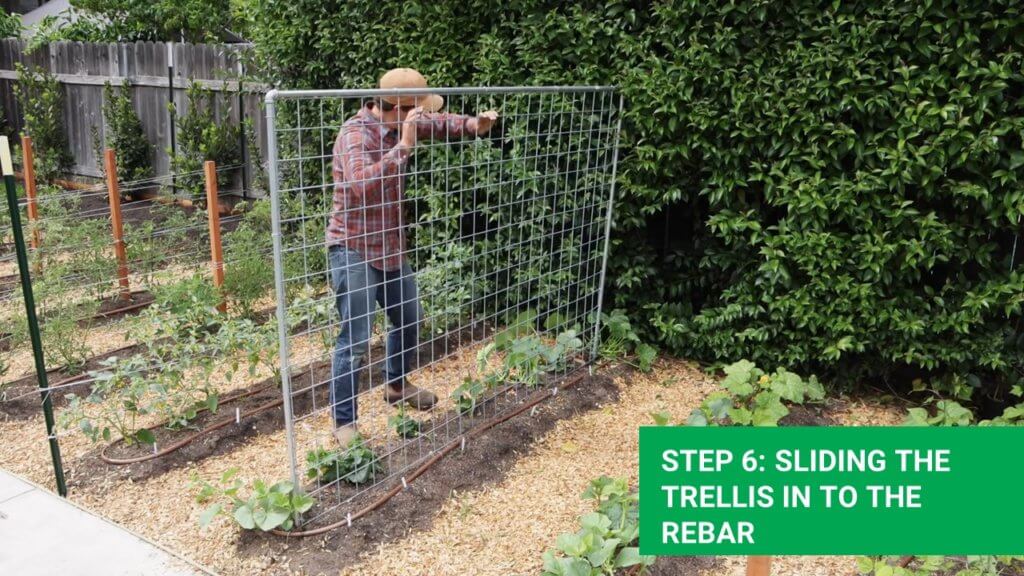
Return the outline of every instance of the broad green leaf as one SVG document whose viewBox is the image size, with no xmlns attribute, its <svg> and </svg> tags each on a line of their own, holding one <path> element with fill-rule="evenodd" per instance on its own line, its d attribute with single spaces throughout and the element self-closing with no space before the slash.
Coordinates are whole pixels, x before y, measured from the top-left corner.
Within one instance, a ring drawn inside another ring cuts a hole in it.
<svg viewBox="0 0 1024 576">
<path fill-rule="evenodd" d="M 686 426 L 695 426 L 702 427 L 708 425 L 708 421 L 706 417 L 702 411 L 698 409 L 694 409 L 691 413 L 686 422 Z"/>
<path fill-rule="evenodd" d="M 201 527 L 205 527 L 209 525 L 215 517 L 219 514 L 223 507 L 223 503 L 216 503 L 204 509 L 199 518 L 199 523 Z"/>
<path fill-rule="evenodd" d="M 250 530 L 255 529 L 256 525 L 252 508 L 248 506 L 236 507 L 233 516 L 236 521 L 243 529 Z"/>
<path fill-rule="evenodd" d="M 665 411 L 655 412 L 649 413 L 656 426 L 664 426 L 668 425 L 671 417 L 669 413 Z"/>
<path fill-rule="evenodd" d="M 740 406 L 729 408 L 728 413 L 730 419 L 733 424 L 741 426 L 749 426 L 753 421 L 753 415 L 747 408 Z"/>
</svg>

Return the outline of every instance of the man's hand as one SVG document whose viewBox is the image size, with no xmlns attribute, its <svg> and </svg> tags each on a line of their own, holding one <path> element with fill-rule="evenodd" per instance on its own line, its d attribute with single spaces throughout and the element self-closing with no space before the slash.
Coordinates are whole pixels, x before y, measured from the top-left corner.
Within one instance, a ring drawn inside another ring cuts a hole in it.
<svg viewBox="0 0 1024 576">
<path fill-rule="evenodd" d="M 423 107 L 416 107 L 409 111 L 403 123 L 401 131 L 400 143 L 410 148 L 415 146 L 417 139 L 417 122 L 423 114 Z"/>
<path fill-rule="evenodd" d="M 493 110 L 489 110 L 478 114 L 476 118 L 477 124 L 477 129 L 476 131 L 477 135 L 484 135 L 489 131 L 498 118 L 498 112 Z"/>
</svg>

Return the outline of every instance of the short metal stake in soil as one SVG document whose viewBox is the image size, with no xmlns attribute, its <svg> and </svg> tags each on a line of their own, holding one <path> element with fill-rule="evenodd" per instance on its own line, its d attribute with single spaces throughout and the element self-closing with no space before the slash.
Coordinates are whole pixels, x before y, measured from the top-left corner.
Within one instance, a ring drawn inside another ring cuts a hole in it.
<svg viewBox="0 0 1024 576">
<path fill-rule="evenodd" d="M 66 497 L 67 491 L 59 445 L 55 432 L 55 423 L 47 376 L 39 326 L 36 312 L 27 254 L 27 250 L 21 223 L 12 161 L 7 137 L 0 137 L 0 160 L 14 238 L 29 331 L 47 431 L 54 470 L 57 490 L 60 495 Z"/>
<path fill-rule="evenodd" d="M 204 166 L 207 200 L 207 205 L 211 250 L 211 266 L 214 286 L 221 295 L 222 299 L 218 307 L 222 313 L 226 312 L 227 306 L 223 296 L 224 268 L 221 237 L 216 166 L 215 161 L 205 161 Z"/>
<path fill-rule="evenodd" d="M 770 576 L 772 556 L 750 556 L 748 559 L 746 576 Z"/>
<path fill-rule="evenodd" d="M 121 204 L 115 150 L 107 148 L 105 152 L 105 167 L 112 225 L 112 230 L 115 253 L 118 264 L 118 279 L 121 290 L 121 298 L 128 301 L 131 297 L 129 283 L 126 251 L 123 236 L 123 228 L 121 210 Z"/>
</svg>

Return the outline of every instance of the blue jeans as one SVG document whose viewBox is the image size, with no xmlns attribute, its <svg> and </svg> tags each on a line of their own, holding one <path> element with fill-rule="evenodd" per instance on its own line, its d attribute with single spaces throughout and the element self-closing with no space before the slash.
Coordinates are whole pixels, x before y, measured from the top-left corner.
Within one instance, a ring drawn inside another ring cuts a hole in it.
<svg viewBox="0 0 1024 576">
<path fill-rule="evenodd" d="M 422 316 L 413 272 L 406 262 L 400 270 L 386 272 L 370 266 L 357 251 L 341 246 L 332 246 L 329 250 L 329 262 L 332 282 L 341 326 L 333 355 L 330 397 L 335 423 L 341 425 L 354 422 L 357 418 L 358 375 L 368 348 L 371 328 L 377 303 L 383 308 L 391 326 L 387 336 L 385 374 L 386 383 L 401 382 L 409 370 L 417 349 L 419 325 Z"/>
</svg>

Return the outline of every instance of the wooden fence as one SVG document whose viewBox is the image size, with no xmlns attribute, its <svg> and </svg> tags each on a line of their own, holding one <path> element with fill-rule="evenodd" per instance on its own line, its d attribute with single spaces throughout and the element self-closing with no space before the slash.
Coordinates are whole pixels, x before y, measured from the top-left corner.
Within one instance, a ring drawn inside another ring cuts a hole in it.
<svg viewBox="0 0 1024 576">
<path fill-rule="evenodd" d="M 170 169 L 170 150 L 177 146 L 173 113 L 167 105 L 172 99 L 179 114 L 187 110 L 187 88 L 193 82 L 217 92 L 231 92 L 232 96 L 216 99 L 214 114 L 218 121 L 240 122 L 240 118 L 251 119 L 260 150 L 247 150 L 246 142 L 240 142 L 245 159 L 265 161 L 265 115 L 261 106 L 265 85 L 244 82 L 244 46 L 148 42 L 112 44 L 73 42 L 55 42 L 27 54 L 26 41 L 14 39 L 0 40 L 0 104 L 9 127 L 17 132 L 23 127 L 23 118 L 15 63 L 40 67 L 53 72 L 64 89 L 64 121 L 74 162 L 73 173 L 86 176 L 100 176 L 102 160 L 94 148 L 93 127 L 103 136 L 105 129 L 102 111 L 104 83 L 130 88 L 134 105 L 153 150 L 154 176 L 167 175 Z M 238 78 L 243 78 L 241 93 Z"/>
</svg>

